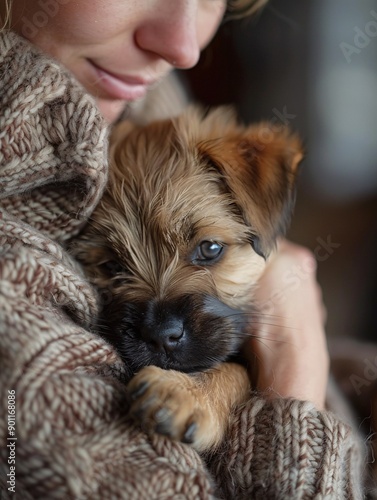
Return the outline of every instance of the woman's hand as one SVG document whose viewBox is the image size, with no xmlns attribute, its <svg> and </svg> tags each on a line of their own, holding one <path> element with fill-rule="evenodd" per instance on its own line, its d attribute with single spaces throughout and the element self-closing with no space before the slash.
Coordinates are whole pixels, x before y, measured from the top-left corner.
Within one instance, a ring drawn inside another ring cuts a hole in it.
<svg viewBox="0 0 377 500">
<path fill-rule="evenodd" d="M 278 250 L 268 263 L 256 294 L 256 303 L 261 314 L 253 328 L 253 337 L 247 347 L 249 360 L 252 352 L 255 356 L 257 389 L 264 392 L 269 397 L 289 397 L 313 402 L 319 410 L 324 408 L 326 389 L 328 379 L 329 359 L 324 329 L 325 311 L 322 301 L 321 290 L 316 280 L 316 262 L 314 256 L 309 250 L 286 241 L 281 241 L 278 246 Z"/>
</svg>

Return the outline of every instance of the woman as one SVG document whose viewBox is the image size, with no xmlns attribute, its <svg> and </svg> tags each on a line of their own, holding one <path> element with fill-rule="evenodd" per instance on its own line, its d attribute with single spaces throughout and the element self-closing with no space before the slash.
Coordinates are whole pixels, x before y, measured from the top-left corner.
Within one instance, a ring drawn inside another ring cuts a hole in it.
<svg viewBox="0 0 377 500">
<path fill-rule="evenodd" d="M 219 452 L 204 461 L 190 448 L 157 436 L 149 438 L 127 420 L 126 392 L 122 381 L 123 369 L 112 349 L 90 331 L 97 308 L 96 297 L 63 247 L 65 242 L 73 239 L 101 196 L 106 180 L 106 125 L 115 122 L 132 102 L 143 99 L 167 102 L 163 83 L 153 98 L 153 88 L 174 68 L 186 69 L 196 65 L 200 52 L 212 38 L 227 10 L 253 11 L 261 2 L 239 0 L 227 6 L 223 0 L 108 0 L 13 0 L 1 4 L 0 14 L 4 25 L 0 44 L 1 230 L 2 244 L 0 285 L 1 393 L 2 414 L 9 414 L 8 427 L 1 422 L 1 435 L 11 443 L 13 456 L 1 448 L 1 488 L 10 496 L 15 490 L 21 498 L 207 498 L 214 496 L 232 498 L 361 498 L 360 464 L 362 456 L 355 433 L 334 414 L 325 409 L 325 395 L 328 378 L 328 358 L 323 325 L 323 307 L 315 275 L 315 259 L 309 251 L 284 242 L 263 277 L 258 296 L 261 305 L 269 303 L 267 318 L 279 318 L 278 325 L 261 325 L 250 348 L 258 363 L 257 391 L 251 395 L 249 403 L 231 416 L 228 438 Z M 307 270 L 297 286 L 284 289 L 284 300 L 275 292 L 281 290 L 282 276 L 298 266 Z M 13 409 L 17 416 L 16 425 L 12 424 Z"/>
</svg>

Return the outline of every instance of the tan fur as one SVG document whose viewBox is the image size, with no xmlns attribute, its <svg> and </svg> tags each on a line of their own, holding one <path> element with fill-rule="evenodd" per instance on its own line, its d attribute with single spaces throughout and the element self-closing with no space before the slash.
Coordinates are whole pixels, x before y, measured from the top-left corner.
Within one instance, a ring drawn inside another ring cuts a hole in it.
<svg viewBox="0 0 377 500">
<path fill-rule="evenodd" d="M 185 442 L 190 442 L 198 452 L 216 448 L 222 440 L 227 427 L 230 412 L 233 407 L 247 401 L 250 389 L 250 385 L 247 372 L 243 366 L 232 363 L 222 363 L 218 367 L 191 375 L 172 370 L 166 370 L 153 366 L 145 367 L 133 378 L 128 387 L 131 393 L 139 388 L 142 384 L 147 383 L 149 388 L 133 403 L 132 411 L 136 418 L 142 417 L 143 428 L 148 432 L 156 432 L 156 424 L 159 425 L 158 432 L 169 435 L 173 439 Z M 193 437 L 186 434 L 191 425 L 195 425 Z"/>
<path fill-rule="evenodd" d="M 174 304 L 185 297 L 209 296 L 238 311 L 249 311 L 253 292 L 265 265 L 265 258 L 273 247 L 276 236 L 283 231 L 291 209 L 295 175 L 302 153 L 299 141 L 286 130 L 266 123 L 250 127 L 240 127 L 229 109 L 220 108 L 205 116 L 201 110 L 193 108 L 176 119 L 154 123 L 144 128 L 125 123 L 118 126 L 112 136 L 110 181 L 108 189 L 75 250 L 75 254 L 83 262 L 92 281 L 102 290 L 110 290 L 121 320 L 123 303 L 143 303 Z M 249 386 L 246 370 L 239 365 L 224 363 L 206 371 L 192 375 L 155 367 L 144 367 L 131 382 L 128 389 L 135 396 L 131 411 L 141 419 L 147 429 L 165 433 L 176 439 L 190 440 L 199 451 L 215 446 L 221 441 L 231 407 L 244 401 L 248 394 Z M 220 259 L 210 266 L 192 258 L 202 241 L 220 242 L 224 247 Z M 109 275 L 106 265 L 114 260 L 121 269 L 114 275 Z M 195 421 L 196 431 L 189 439 L 184 435 Z M 200 319 L 201 309 L 196 309 L 191 313 Z M 155 415 L 163 408 L 162 413 L 164 424 Z"/>
</svg>

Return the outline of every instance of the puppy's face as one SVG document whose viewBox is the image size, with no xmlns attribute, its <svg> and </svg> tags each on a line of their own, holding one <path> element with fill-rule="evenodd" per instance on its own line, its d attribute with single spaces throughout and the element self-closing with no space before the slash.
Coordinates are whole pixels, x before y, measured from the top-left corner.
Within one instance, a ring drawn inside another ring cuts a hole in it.
<svg viewBox="0 0 377 500">
<path fill-rule="evenodd" d="M 114 344 L 129 369 L 135 372 L 147 364 L 189 372 L 208 368 L 237 352 L 245 337 L 250 316 L 253 290 L 277 235 L 282 232 L 291 210 L 296 167 L 302 156 L 299 141 L 286 131 L 267 124 L 246 128 L 238 126 L 230 112 L 221 108 L 204 117 L 202 112 L 193 108 L 180 117 L 139 128 L 126 123 L 114 130 L 111 154 L 110 180 L 107 191 L 75 248 L 75 254 L 84 265 L 93 283 L 109 298 L 103 306 L 101 321 L 104 337 Z"/>
</svg>

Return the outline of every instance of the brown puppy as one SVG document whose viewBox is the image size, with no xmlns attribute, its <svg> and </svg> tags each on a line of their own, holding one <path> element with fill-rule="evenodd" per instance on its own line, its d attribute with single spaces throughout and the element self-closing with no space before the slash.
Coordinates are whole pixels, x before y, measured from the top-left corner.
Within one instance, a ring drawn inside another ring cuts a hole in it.
<svg viewBox="0 0 377 500">
<path fill-rule="evenodd" d="M 180 117 L 151 124 L 143 128 L 124 123 L 116 128 L 112 138 L 110 180 L 107 191 L 75 249 L 75 254 L 83 263 L 93 283 L 101 290 L 111 291 L 111 300 L 103 309 L 101 321 L 106 324 L 103 334 L 116 348 L 131 374 L 137 373 L 128 386 L 133 403 L 131 410 L 149 431 L 162 433 L 184 442 L 191 442 L 196 449 L 203 450 L 216 446 L 222 440 L 231 407 L 246 400 L 250 389 L 247 373 L 243 366 L 228 361 L 237 353 L 248 334 L 253 313 L 252 302 L 253 291 L 277 236 L 283 232 L 290 215 L 294 197 L 294 183 L 297 166 L 302 157 L 300 141 L 286 130 L 266 123 L 249 127 L 238 126 L 230 109 L 219 108 L 207 114 L 196 108 L 192 108 Z"/>
</svg>

